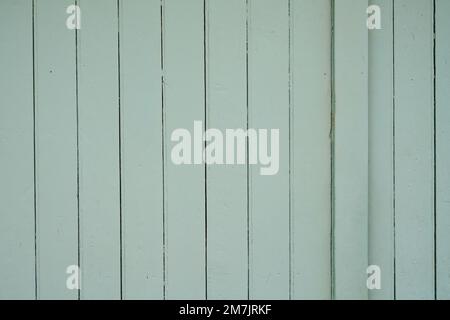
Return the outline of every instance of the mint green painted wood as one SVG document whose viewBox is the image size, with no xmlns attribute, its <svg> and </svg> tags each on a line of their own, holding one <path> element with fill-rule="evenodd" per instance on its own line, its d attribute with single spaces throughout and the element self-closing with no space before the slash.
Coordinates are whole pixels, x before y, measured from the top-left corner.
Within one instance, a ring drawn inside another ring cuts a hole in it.
<svg viewBox="0 0 450 320">
<path fill-rule="evenodd" d="M 449 41 L 450 35 L 450 22 L 447 15 L 450 11 L 450 1 L 438 0 L 436 2 L 436 120 L 436 193 L 436 253 L 437 257 L 436 262 L 437 284 L 436 291 L 438 299 L 450 299 L 450 251 L 449 247 L 450 241 L 449 235 L 450 225 L 450 173 L 449 169 L 450 157 L 449 139 L 450 135 L 450 96 L 449 92 L 450 82 L 450 45 Z"/>
<path fill-rule="evenodd" d="M 366 11 L 368 2 L 364 0 L 339 0 L 334 3 L 335 24 L 334 47 L 335 126 L 334 139 L 334 280 L 334 293 L 336 299 L 367 299 L 368 295 L 366 284 L 366 269 L 368 265 L 368 31 L 366 27 Z"/>
<path fill-rule="evenodd" d="M 208 256 L 208 299 L 246 299 L 248 291 L 247 198 L 247 169 L 245 165 L 210 165 L 207 172 Z M 224 134 L 226 129 L 246 128 L 247 113 L 246 108 L 246 2 L 242 0 L 209 0 L 207 6 L 207 127 L 220 129 Z"/>
<path fill-rule="evenodd" d="M 203 121 L 205 112 L 204 89 L 204 9 L 202 0 L 187 1 L 183 0 L 164 0 L 163 30 L 164 38 L 164 76 L 165 140 L 166 144 L 165 173 L 166 257 L 166 299 L 202 299 L 206 298 L 205 231 L 205 166 L 201 164 L 197 165 L 175 165 L 170 158 L 171 150 L 175 143 L 170 140 L 173 129 L 184 128 L 193 133 L 194 121 Z"/>
<path fill-rule="evenodd" d="M 81 299 L 119 299 L 121 295 L 121 267 L 119 162 L 119 115 L 118 50 L 118 32 L 117 1 L 113 0 L 85 1 L 79 0 L 82 16 L 81 28 L 78 33 L 79 110 L 79 119 L 80 189 L 81 277 Z"/>
<path fill-rule="evenodd" d="M 369 37 L 369 160 L 369 264 L 381 267 L 381 290 L 369 290 L 370 299 L 379 300 L 394 299 L 394 283 L 395 279 L 394 260 L 395 256 L 394 247 L 394 138 L 393 74 L 394 70 L 393 59 L 393 0 L 372 0 L 369 4 L 381 6 L 381 30 L 369 30 Z"/>
<path fill-rule="evenodd" d="M 66 289 L 66 268 L 81 259 L 82 299 L 205 299 L 282 299 L 358 299 L 448 299 L 450 295 L 448 140 L 450 132 L 448 103 L 449 25 L 446 16 L 450 9 L 448 0 L 419 0 L 370 0 L 382 8 L 382 29 L 366 32 L 367 0 L 190 0 L 114 0 L 80 1 L 82 29 L 77 32 L 66 28 L 68 0 L 4 0 L 0 2 L 0 238 L 0 299 L 77 299 L 79 292 Z M 172 131 L 177 128 L 192 130 L 194 120 L 206 121 L 209 128 L 247 128 L 247 97 L 249 128 L 281 129 L 280 170 L 277 176 L 260 176 L 259 165 L 251 165 L 247 183 L 247 166 L 176 166 L 170 161 Z M 368 292 L 366 269 L 370 263 L 381 266 L 382 289 Z M 433 42 L 434 21 L 437 33 Z"/>
<path fill-rule="evenodd" d="M 66 9 L 73 1 L 45 0 L 35 2 L 35 51 L 36 111 L 36 177 L 37 183 L 36 196 L 38 272 L 38 299 L 78 299 L 78 291 L 66 288 L 67 268 L 72 265 L 78 265 L 78 216 L 77 193 L 77 125 L 76 102 L 76 67 L 75 30 L 70 30 L 66 27 L 65 20 L 67 18 Z"/>
<path fill-rule="evenodd" d="M 0 74 L 0 258 L 0 299 L 35 299 L 35 290 L 34 191 L 33 116 L 33 90 L 32 19 L 32 2 L 25 0 L 6 0 L 0 2 L 0 41 L 1 45 Z"/>
<path fill-rule="evenodd" d="M 292 190 L 291 194 L 292 226 L 292 299 L 327 299 L 331 298 L 331 181 L 331 142 L 330 138 L 331 122 L 331 1 L 327 0 L 314 1 L 313 0 L 291 1 L 291 149 L 291 180 Z"/>
<path fill-rule="evenodd" d="M 395 0 L 395 7 L 395 159 L 396 243 L 396 298 L 401 299 L 434 299 L 434 190 L 433 168 L 434 164 L 433 149 L 434 132 L 433 125 L 433 2 L 426 0 Z"/>
<path fill-rule="evenodd" d="M 257 129 L 280 129 L 280 159 L 278 175 L 269 176 L 261 176 L 259 166 L 250 166 L 250 283 L 250 299 L 287 299 L 290 295 L 290 260 L 289 243 L 290 239 L 289 210 L 289 72 L 288 64 L 289 54 L 289 27 L 288 0 L 249 0 L 249 92 L 249 127 Z"/>
<path fill-rule="evenodd" d="M 122 253 L 123 265 L 123 298 L 128 299 L 163 299 L 163 196 L 162 155 L 162 109 L 160 40 L 161 32 L 160 0 L 149 0 L 126 1 L 120 0 L 120 64 L 122 145 L 122 197 L 123 249 Z"/>
</svg>

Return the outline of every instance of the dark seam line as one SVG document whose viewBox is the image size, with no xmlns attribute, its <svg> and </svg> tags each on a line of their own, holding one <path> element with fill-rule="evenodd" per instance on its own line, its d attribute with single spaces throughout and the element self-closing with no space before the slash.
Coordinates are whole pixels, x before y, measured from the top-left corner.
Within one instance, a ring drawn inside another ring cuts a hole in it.
<svg viewBox="0 0 450 320">
<path fill-rule="evenodd" d="M 247 134 L 246 141 L 246 176 L 247 188 L 246 192 L 247 210 L 247 300 L 250 300 L 250 192 L 249 161 L 249 138 Z M 249 128 L 249 0 L 246 0 L 246 127 L 247 133 Z"/>
<path fill-rule="evenodd" d="M 206 0 L 203 0 L 203 67 L 204 101 L 204 127 L 206 131 L 207 125 L 207 46 L 207 40 L 206 11 Z M 205 160 L 204 169 L 204 192 L 205 200 L 204 205 L 205 217 L 205 244 L 204 242 L 205 248 L 205 272 L 205 299 L 208 300 L 208 240 L 208 226 L 207 187 L 207 165 Z M 204 147 L 206 151 L 206 138 L 204 143 Z"/>
<path fill-rule="evenodd" d="M 392 74 L 393 104 L 392 116 L 393 144 L 393 152 L 392 156 L 393 164 L 393 223 L 393 249 L 394 253 L 393 262 L 394 272 L 393 276 L 394 282 L 394 300 L 396 300 L 396 124 L 396 97 L 395 99 L 396 91 L 396 81 L 395 77 L 396 73 L 395 62 L 396 62 L 395 55 L 395 1 L 393 0 L 392 5 L 392 35 L 393 43 L 392 50 L 393 70 Z"/>
<path fill-rule="evenodd" d="M 79 92 L 79 86 L 78 63 L 78 29 L 75 29 L 75 78 L 76 78 L 75 82 L 76 116 L 76 146 L 77 152 L 76 156 L 77 166 L 77 244 L 78 248 L 77 253 L 78 267 L 80 271 L 81 266 L 80 231 L 80 171 L 79 166 L 80 162 L 79 151 L 79 100 L 78 96 Z M 81 288 L 80 284 L 81 280 L 79 278 L 78 283 L 78 292 L 77 296 L 78 300 L 81 300 Z M 75 0 L 75 4 L 78 8 L 78 0 Z"/>
<path fill-rule="evenodd" d="M 33 74 L 32 78 L 33 94 L 33 155 L 33 178 L 34 210 L 34 251 L 35 259 L 34 264 L 35 288 L 35 300 L 39 299 L 38 298 L 38 266 L 37 259 L 38 261 L 37 244 L 37 174 L 36 170 L 37 168 L 36 163 L 37 159 L 36 150 L 36 71 L 35 48 L 35 1 L 33 0 L 32 3 L 32 54 Z"/>
<path fill-rule="evenodd" d="M 122 141 L 121 118 L 121 74 L 120 41 L 120 0 L 117 0 L 117 21 L 118 25 L 117 32 L 117 37 L 118 71 L 118 133 L 119 139 L 118 143 L 119 163 L 118 162 L 119 168 L 119 211 L 120 247 L 120 298 L 122 301 L 123 297 L 123 239 L 122 216 Z"/>
<path fill-rule="evenodd" d="M 437 81 L 437 65 L 436 50 L 437 46 L 436 31 L 436 0 L 433 0 L 433 116 L 433 120 L 434 142 L 433 140 L 434 148 L 434 166 L 433 170 L 434 178 L 434 200 L 433 198 L 434 204 L 434 265 L 434 299 L 437 300 L 437 164 L 437 139 L 436 135 L 437 125 L 437 87 L 436 89 Z"/>
<path fill-rule="evenodd" d="M 164 103 L 165 99 L 164 82 L 164 41 L 163 30 L 164 22 L 163 24 L 164 11 L 163 13 L 164 0 L 160 0 L 160 41 L 160 53 L 161 75 L 161 128 L 162 132 L 161 136 L 162 158 L 162 187 L 163 191 L 162 198 L 162 231 L 163 237 L 162 241 L 163 245 L 163 275 L 162 273 L 163 281 L 163 300 L 166 300 L 166 234 L 165 230 L 166 226 L 165 215 L 166 215 L 165 196 L 166 189 L 165 188 L 165 125 L 164 121 L 165 113 Z"/>
<path fill-rule="evenodd" d="M 335 108 L 335 87 L 334 83 L 335 71 L 334 59 L 335 51 L 335 0 L 331 0 L 331 5 L 331 39 L 330 73 L 331 73 L 330 77 L 331 95 L 330 99 L 331 104 L 330 109 L 330 168 L 331 172 L 330 177 L 330 213 L 331 217 L 330 230 L 330 271 L 331 283 L 330 289 L 331 299 L 335 299 L 335 272 L 334 268 L 335 262 L 335 240 L 334 242 L 335 230 L 334 225 L 335 223 L 334 218 L 335 202 L 334 204 L 335 194 L 335 190 L 334 185 L 335 181 L 334 177 L 335 171 L 334 155 L 335 151 L 334 144 L 334 137 L 335 133 L 334 126 L 335 122 L 334 118 Z"/>
<path fill-rule="evenodd" d="M 291 176 L 292 172 L 292 140 L 291 142 L 292 134 L 292 126 L 291 124 L 292 118 L 291 116 L 292 112 L 292 51 L 291 53 L 292 46 L 291 30 L 292 26 L 291 5 L 291 0 L 288 0 L 288 26 L 289 24 L 288 33 L 288 93 L 289 117 L 288 121 L 289 149 L 289 176 L 288 180 L 289 186 L 288 196 L 289 200 L 288 210 L 289 218 L 289 260 L 289 300 L 292 300 L 293 288 L 293 283 L 292 266 L 293 262 L 292 255 L 292 235 L 293 231 L 292 224 L 292 180 Z"/>
</svg>

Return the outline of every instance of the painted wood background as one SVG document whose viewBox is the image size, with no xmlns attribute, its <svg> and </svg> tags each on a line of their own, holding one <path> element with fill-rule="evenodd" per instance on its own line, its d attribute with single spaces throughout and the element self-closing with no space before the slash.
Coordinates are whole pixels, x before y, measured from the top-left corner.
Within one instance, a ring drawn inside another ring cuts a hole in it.
<svg viewBox="0 0 450 320">
<path fill-rule="evenodd" d="M 450 299 L 450 25 L 450 0 L 1 0 L 0 13 L 0 299 Z M 280 171 L 275 176 L 260 176 L 258 168 L 247 165 L 219 166 L 176 166 L 170 161 L 171 133 L 175 128 L 192 128 L 194 120 L 201 120 L 206 128 L 280 128 Z M 368 4 L 381 6 L 382 30 L 368 30 L 366 26 Z M 381 290 L 366 289 L 366 269 L 370 265 L 381 266 Z M 81 7 L 81 30 L 68 30 L 66 8 L 73 3 Z M 71 265 L 81 266 L 81 290 L 68 290 L 66 268 Z"/>
</svg>

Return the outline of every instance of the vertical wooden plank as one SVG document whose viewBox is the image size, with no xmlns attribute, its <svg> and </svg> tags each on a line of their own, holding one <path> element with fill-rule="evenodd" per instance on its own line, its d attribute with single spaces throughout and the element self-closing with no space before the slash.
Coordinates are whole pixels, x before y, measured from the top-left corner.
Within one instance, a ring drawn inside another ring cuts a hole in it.
<svg viewBox="0 0 450 320">
<path fill-rule="evenodd" d="M 121 272 L 120 213 L 119 160 L 119 115 L 118 72 L 118 31 L 117 0 L 84 1 L 79 0 L 82 16 L 81 29 L 78 34 L 79 104 L 80 192 L 81 276 L 81 299 L 118 299 L 121 295 Z"/>
<path fill-rule="evenodd" d="M 434 293 L 434 169 L 433 88 L 433 2 L 426 0 L 395 0 L 395 138 L 396 224 L 396 292 L 398 299 L 433 299 Z"/>
<path fill-rule="evenodd" d="M 288 0 L 249 0 L 249 93 L 249 127 L 256 129 L 279 129 L 279 172 L 274 175 L 261 175 L 260 165 L 250 165 L 250 235 L 251 239 L 250 252 L 250 299 L 289 299 L 290 283 L 289 220 L 289 92 L 288 88 L 289 78 L 288 68 L 289 54 L 289 33 Z M 259 147 L 268 140 L 258 141 Z"/>
<path fill-rule="evenodd" d="M 162 105 L 161 82 L 161 27 L 160 0 L 149 0 L 126 1 L 120 0 L 120 52 L 121 82 L 122 158 L 122 210 L 123 232 L 123 288 L 124 299 L 163 299 L 163 205 L 162 152 Z"/>
<path fill-rule="evenodd" d="M 172 147 L 177 143 L 171 141 L 172 132 L 177 129 L 185 129 L 189 131 L 194 142 L 194 121 L 204 121 L 205 102 L 204 93 L 204 7 L 203 0 L 186 1 L 182 0 L 164 0 L 163 30 L 164 36 L 164 81 L 166 161 L 165 182 L 166 194 L 165 198 L 166 210 L 166 270 L 167 274 L 166 295 L 167 299 L 204 299 L 206 293 L 205 260 L 205 166 L 201 164 L 191 164 L 177 165 L 172 162 L 171 157 Z"/>
<path fill-rule="evenodd" d="M 394 299 L 394 255 L 394 164 L 393 153 L 394 149 L 393 96 L 393 0 L 371 0 L 368 4 L 380 6 L 381 12 L 381 30 L 369 30 L 369 160 L 369 264 L 379 266 L 381 270 L 381 289 L 369 291 L 371 299 Z"/>
<path fill-rule="evenodd" d="M 247 241 L 247 171 L 245 165 L 210 165 L 207 172 L 208 225 L 208 298 L 215 299 L 247 299 L 248 252 Z M 208 29 L 207 48 L 207 104 L 208 108 L 207 119 L 207 128 L 219 129 L 224 135 L 227 129 L 246 129 L 246 2 L 242 0 L 209 0 L 207 8 L 207 25 Z"/>
<path fill-rule="evenodd" d="M 36 200 L 38 255 L 38 299 L 77 299 L 78 290 L 70 290 L 66 287 L 67 267 L 78 264 L 78 216 L 77 193 L 77 129 L 76 106 L 76 67 L 75 30 L 69 30 L 66 26 L 65 20 L 68 16 L 65 11 L 74 1 L 46 0 L 36 2 L 35 13 L 35 47 L 36 115 L 36 177 L 37 181 Z"/>
<path fill-rule="evenodd" d="M 292 161 L 291 170 L 292 192 L 291 206 L 292 212 L 292 237 L 293 299 L 331 299 L 331 250 L 330 246 L 331 214 L 331 144 L 330 140 L 331 118 L 331 1 L 327 0 L 313 1 L 312 0 L 291 1 L 291 75 L 292 83 L 291 100 L 292 110 L 291 131 Z"/>
<path fill-rule="evenodd" d="M 368 0 L 339 0 L 334 3 L 335 25 L 334 48 L 335 125 L 334 140 L 334 273 L 334 293 L 336 299 L 366 299 L 368 295 L 366 284 L 366 269 L 368 265 L 368 30 L 366 26 Z"/>
<path fill-rule="evenodd" d="M 0 2 L 0 20 L 2 24 L 0 31 L 0 43 L 2 44 L 0 64 L 0 135 L 0 282 L 0 299 L 35 299 L 35 242 L 34 199 L 33 108 L 33 69 L 32 2 L 27 0 L 7 0 Z"/>
<path fill-rule="evenodd" d="M 436 2 L 436 113 L 436 198 L 436 258 L 437 286 L 436 290 L 438 299 L 450 299 L 450 251 L 449 247 L 450 241 L 450 172 L 449 168 L 450 158 L 450 146 L 448 142 L 450 139 L 450 95 L 449 89 L 450 85 L 450 46 L 449 40 L 450 36 L 450 22 L 447 15 L 450 11 L 450 1 L 438 0 Z"/>
</svg>

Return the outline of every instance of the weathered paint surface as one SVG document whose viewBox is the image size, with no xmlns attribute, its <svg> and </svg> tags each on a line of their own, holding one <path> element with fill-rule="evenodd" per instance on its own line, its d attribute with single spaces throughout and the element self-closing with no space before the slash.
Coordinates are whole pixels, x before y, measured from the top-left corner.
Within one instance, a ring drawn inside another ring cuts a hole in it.
<svg viewBox="0 0 450 320">
<path fill-rule="evenodd" d="M 450 295 L 450 244 L 449 99 L 450 23 L 445 15 L 450 9 L 448 0 L 134 0 L 76 0 L 81 9 L 81 30 L 71 30 L 66 27 L 68 0 L 0 0 L 0 283 L 0 299 L 448 299 Z M 261 176 L 258 165 L 175 165 L 171 160 L 173 129 L 193 129 L 194 121 L 202 121 L 205 128 L 230 129 L 280 129 L 279 172 L 273 176 Z M 68 265 L 81 266 L 81 290 L 69 290 L 66 286 Z M 381 290 L 369 290 L 366 285 L 368 265 L 381 267 Z M 381 7 L 381 30 L 367 30 L 367 6 Z"/>
</svg>

